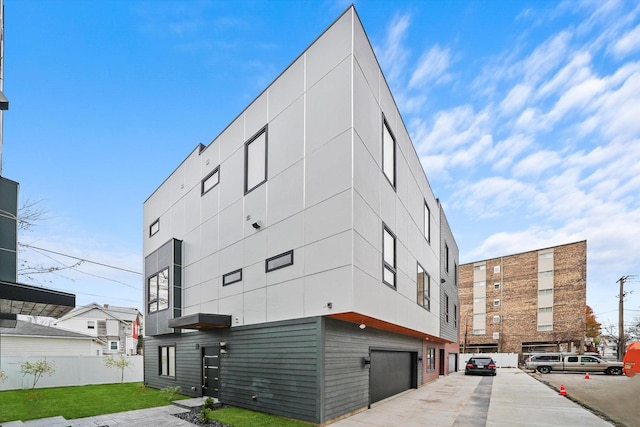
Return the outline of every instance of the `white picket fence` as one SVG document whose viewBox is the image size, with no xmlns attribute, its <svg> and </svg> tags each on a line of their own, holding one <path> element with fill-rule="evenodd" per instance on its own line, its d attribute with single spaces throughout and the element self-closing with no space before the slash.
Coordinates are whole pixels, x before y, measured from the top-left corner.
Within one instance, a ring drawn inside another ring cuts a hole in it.
<svg viewBox="0 0 640 427">
<path fill-rule="evenodd" d="M 0 390 L 9 390 L 31 388 L 33 383 L 33 375 L 25 375 L 20 372 L 21 366 L 25 361 L 33 363 L 45 359 L 53 364 L 55 371 L 51 376 L 45 375 L 41 377 L 37 383 L 36 388 L 117 383 L 121 381 L 121 370 L 117 368 L 109 368 L 105 365 L 106 357 L 102 356 L 53 356 L 49 357 L 9 356 L 3 356 L 0 360 L 0 368 L 8 377 L 4 382 L 0 382 Z M 126 356 L 127 360 L 132 364 L 124 369 L 124 382 L 143 382 L 143 356 Z"/>
<path fill-rule="evenodd" d="M 491 357 L 495 361 L 498 368 L 509 367 L 518 367 L 518 353 L 474 353 L 470 354 L 459 354 L 459 369 L 464 371 L 464 367 L 471 356 L 486 356 Z"/>
</svg>

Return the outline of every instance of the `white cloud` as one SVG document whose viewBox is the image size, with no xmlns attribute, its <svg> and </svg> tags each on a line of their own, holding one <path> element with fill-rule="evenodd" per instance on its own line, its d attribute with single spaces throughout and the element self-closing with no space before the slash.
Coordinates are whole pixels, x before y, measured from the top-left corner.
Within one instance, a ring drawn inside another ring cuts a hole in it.
<svg viewBox="0 0 640 427">
<path fill-rule="evenodd" d="M 379 59 L 386 76 L 389 81 L 395 81 L 402 73 L 406 64 L 408 53 L 403 44 L 403 40 L 410 23 L 410 15 L 406 14 L 402 15 L 396 14 L 387 27 L 386 37 L 381 48 L 375 48 L 376 52 L 381 52 Z"/>
<path fill-rule="evenodd" d="M 612 50 L 618 57 L 622 57 L 630 54 L 640 50 L 640 24 L 632 30 L 627 33 L 621 38 L 614 43 Z"/>
<path fill-rule="evenodd" d="M 441 49 L 437 44 L 422 55 L 410 79 L 409 84 L 410 87 L 423 87 L 429 84 L 443 82 L 450 80 L 451 76 L 446 73 L 450 65 L 451 59 L 451 54 L 449 49 Z"/>
<path fill-rule="evenodd" d="M 518 111 L 526 104 L 530 97 L 532 92 L 531 86 L 524 84 L 518 84 L 513 87 L 505 99 L 501 102 L 500 106 L 504 114 L 511 115 L 515 114 Z"/>
<path fill-rule="evenodd" d="M 557 152 L 545 150 L 541 150 L 533 153 L 520 161 L 514 166 L 513 171 L 514 175 L 520 177 L 528 176 L 536 178 L 546 171 L 559 165 L 562 160 L 560 156 Z"/>
</svg>

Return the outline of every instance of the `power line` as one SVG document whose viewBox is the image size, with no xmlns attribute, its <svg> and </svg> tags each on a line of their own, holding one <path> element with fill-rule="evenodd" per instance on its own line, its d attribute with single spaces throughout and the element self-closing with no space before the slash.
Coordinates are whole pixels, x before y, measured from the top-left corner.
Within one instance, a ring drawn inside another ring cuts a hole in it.
<svg viewBox="0 0 640 427">
<path fill-rule="evenodd" d="M 122 271 L 139 275 L 143 274 L 139 272 L 119 267 L 98 262 L 87 259 L 74 256 L 42 248 L 22 243 L 19 243 L 19 245 L 30 249 L 43 251 L 70 258 L 84 262 L 91 263 L 97 265 Z"/>
</svg>

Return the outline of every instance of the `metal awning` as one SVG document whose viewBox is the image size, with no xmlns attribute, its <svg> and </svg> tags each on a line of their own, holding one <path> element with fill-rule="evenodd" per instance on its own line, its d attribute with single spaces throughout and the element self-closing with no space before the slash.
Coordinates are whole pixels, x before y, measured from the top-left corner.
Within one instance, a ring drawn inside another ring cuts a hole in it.
<svg viewBox="0 0 640 427">
<path fill-rule="evenodd" d="M 19 315 L 44 316 L 58 318 L 70 312 L 75 306 L 75 295 L 69 293 L 47 289 L 35 286 L 16 283 L 14 282 L 0 281 L 0 313 L 11 315 Z"/>
<path fill-rule="evenodd" d="M 169 320 L 168 326 L 171 328 L 184 329 L 210 329 L 227 328 L 231 326 L 231 315 L 226 315 L 203 313 L 197 313 Z"/>
</svg>

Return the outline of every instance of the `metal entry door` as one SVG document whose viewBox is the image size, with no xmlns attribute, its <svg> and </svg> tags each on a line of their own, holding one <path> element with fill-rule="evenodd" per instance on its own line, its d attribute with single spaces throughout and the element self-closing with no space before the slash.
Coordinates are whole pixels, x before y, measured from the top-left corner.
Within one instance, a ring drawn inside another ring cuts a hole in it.
<svg viewBox="0 0 640 427">
<path fill-rule="evenodd" d="M 219 344 L 214 346 L 203 348 L 202 362 L 203 382 L 202 391 L 204 396 L 209 396 L 215 398 L 220 399 L 220 348 Z"/>
</svg>

